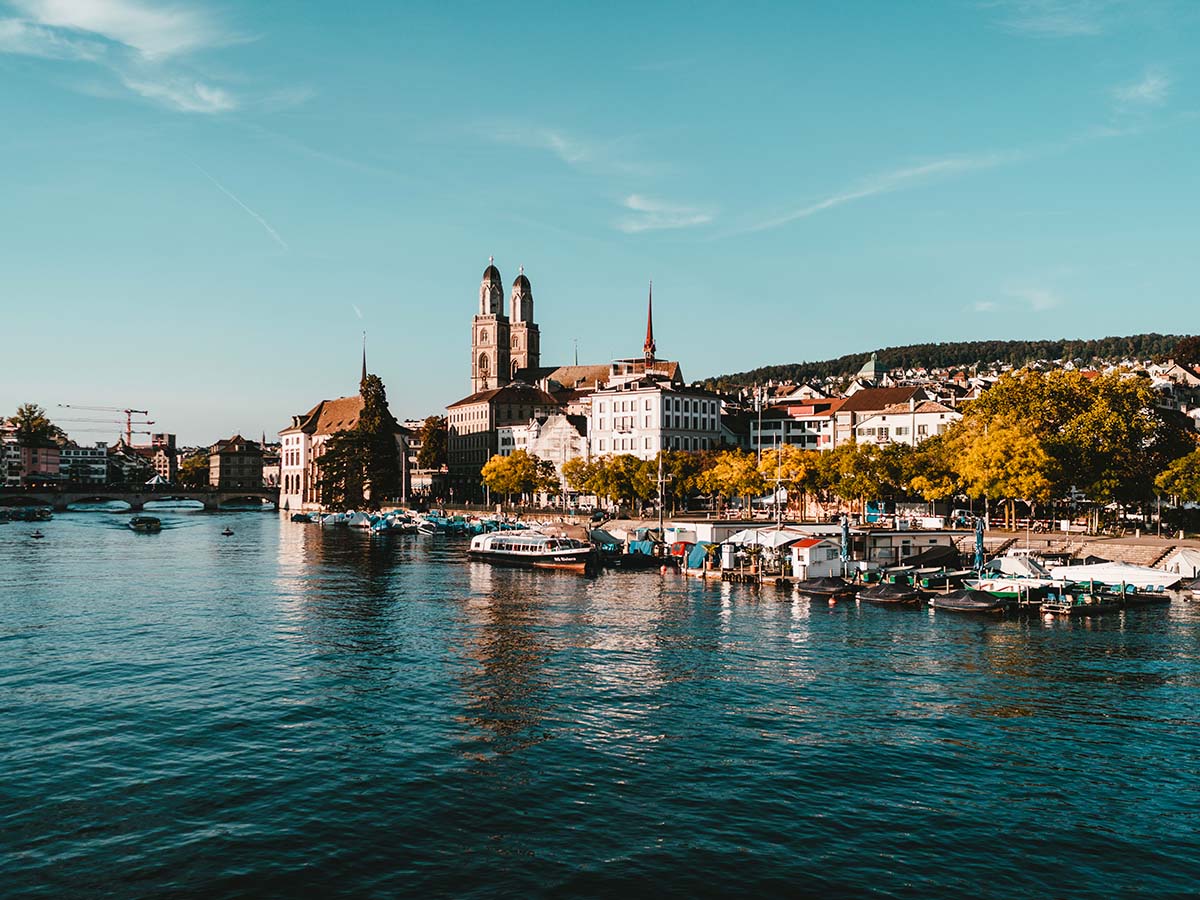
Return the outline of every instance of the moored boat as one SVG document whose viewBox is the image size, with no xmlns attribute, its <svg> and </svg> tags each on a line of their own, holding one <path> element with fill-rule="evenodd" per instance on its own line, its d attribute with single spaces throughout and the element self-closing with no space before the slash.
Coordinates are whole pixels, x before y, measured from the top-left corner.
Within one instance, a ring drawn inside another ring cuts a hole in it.
<svg viewBox="0 0 1200 900">
<path fill-rule="evenodd" d="M 857 594 L 858 600 L 879 605 L 904 605 L 915 606 L 919 600 L 919 593 L 915 588 L 897 584 L 884 583 L 861 590 Z"/>
<path fill-rule="evenodd" d="M 480 534 L 472 538 L 468 553 L 471 558 L 487 561 L 496 564 L 526 568 L 559 569 L 583 573 L 593 571 L 596 564 L 596 550 L 590 543 L 566 537 L 545 535 L 533 532 L 517 533 L 501 533 Z"/>
<path fill-rule="evenodd" d="M 143 515 L 135 515 L 128 521 L 128 527 L 139 533 L 157 533 L 162 529 L 161 520 L 156 517 Z"/>
<path fill-rule="evenodd" d="M 828 576 L 803 580 L 796 583 L 795 588 L 802 593 L 812 596 L 833 598 L 850 596 L 855 593 L 855 588 L 848 582 L 841 578 Z"/>
<path fill-rule="evenodd" d="M 1005 599 L 983 590 L 962 589 L 942 594 L 933 594 L 928 597 L 928 605 L 935 609 L 959 612 L 979 612 L 994 613 L 1003 612 L 1009 604 Z"/>
<path fill-rule="evenodd" d="M 1040 610 L 1043 615 L 1066 616 L 1070 617 L 1081 616 L 1090 616 L 1119 609 L 1118 597 L 1093 592 L 1085 586 L 1072 586 L 1065 589 L 1053 589 L 1048 592 L 1046 601 L 1041 604 Z"/>
</svg>

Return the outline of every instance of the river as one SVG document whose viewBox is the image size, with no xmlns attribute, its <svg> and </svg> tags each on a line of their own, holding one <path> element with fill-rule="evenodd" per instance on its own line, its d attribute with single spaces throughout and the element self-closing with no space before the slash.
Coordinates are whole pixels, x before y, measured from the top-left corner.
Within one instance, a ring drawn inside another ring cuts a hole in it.
<svg viewBox="0 0 1200 900">
<path fill-rule="evenodd" d="M 500 569 L 466 561 L 459 539 L 416 535 L 379 538 L 291 522 L 273 513 L 220 513 L 168 508 L 160 535 L 134 535 L 114 512 L 67 512 L 49 522 L 0 524 L 0 894 L 7 897 L 588 896 L 704 896 L 736 893 L 890 897 L 1184 895 L 1195 891 L 1199 845 L 1200 604 L 1181 603 L 1078 621 L 997 619 L 809 600 L 784 590 L 715 585 L 655 573 L 579 576 Z"/>
</svg>

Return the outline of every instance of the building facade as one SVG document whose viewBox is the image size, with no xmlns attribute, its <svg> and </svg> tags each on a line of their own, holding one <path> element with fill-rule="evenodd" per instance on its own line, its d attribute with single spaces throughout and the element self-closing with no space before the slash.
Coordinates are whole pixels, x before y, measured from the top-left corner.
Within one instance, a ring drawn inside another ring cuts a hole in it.
<svg viewBox="0 0 1200 900">
<path fill-rule="evenodd" d="M 90 447 L 81 446 L 72 441 L 67 441 L 60 449 L 60 474 L 63 481 L 67 483 L 101 485 L 107 483 L 108 471 L 108 447 L 106 442 L 98 442 Z"/>
<path fill-rule="evenodd" d="M 258 443 L 244 438 L 238 434 L 228 439 L 221 440 L 210 447 L 209 458 L 209 485 L 218 489 L 259 488 L 263 487 L 263 456 L 261 448 Z"/>
<path fill-rule="evenodd" d="M 915 446 L 930 437 L 944 433 L 950 425 L 962 418 L 963 414 L 937 401 L 914 401 L 889 407 L 878 414 L 864 419 L 856 426 L 856 441 L 860 443 L 872 443 L 881 444 L 895 443 Z"/>
</svg>

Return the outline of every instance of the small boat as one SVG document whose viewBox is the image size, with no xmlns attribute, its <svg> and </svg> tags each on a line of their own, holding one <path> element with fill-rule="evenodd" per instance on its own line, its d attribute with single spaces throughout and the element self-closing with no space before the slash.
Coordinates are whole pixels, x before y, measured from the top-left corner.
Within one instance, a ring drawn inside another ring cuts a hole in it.
<svg viewBox="0 0 1200 900">
<path fill-rule="evenodd" d="M 29 535 L 33 539 L 41 539 L 45 537 L 45 536 L 40 530 L 36 530 Z"/>
<path fill-rule="evenodd" d="M 551 536 L 530 532 L 516 534 L 500 532 L 477 535 L 472 538 L 468 553 L 469 557 L 497 564 L 527 568 L 557 569 L 586 573 L 594 571 L 597 558 L 595 548 L 588 542 L 565 537 Z"/>
<path fill-rule="evenodd" d="M 221 533 L 222 536 L 232 536 L 235 532 L 227 526 Z"/>
<path fill-rule="evenodd" d="M 936 609 L 959 612 L 975 612 L 994 613 L 1003 612 L 1008 606 L 1006 599 L 982 590 L 963 589 L 941 594 L 932 594 L 927 598 L 929 606 Z"/>
<path fill-rule="evenodd" d="M 811 596 L 835 598 L 849 596 L 855 594 L 855 588 L 842 578 L 827 576 L 826 577 L 812 578 L 797 582 L 795 586 L 798 591 Z"/>
<path fill-rule="evenodd" d="M 303 513 L 295 513 L 290 516 L 290 521 L 295 522 L 310 523 L 313 521 L 309 514 Z"/>
<path fill-rule="evenodd" d="M 879 605 L 906 605 L 915 606 L 919 600 L 919 593 L 915 588 L 900 584 L 888 583 L 884 583 L 862 590 L 857 593 L 858 600 Z"/>
<path fill-rule="evenodd" d="M 1085 587 L 1063 589 L 1048 592 L 1046 601 L 1041 604 L 1040 611 L 1043 615 L 1066 616 L 1089 616 L 1119 609 L 1119 604 L 1115 595 L 1106 595 L 1095 593 Z"/>
<path fill-rule="evenodd" d="M 160 531 L 162 527 L 161 522 L 157 517 L 141 515 L 135 515 L 128 521 L 128 527 L 138 533 L 156 533 Z"/>
</svg>

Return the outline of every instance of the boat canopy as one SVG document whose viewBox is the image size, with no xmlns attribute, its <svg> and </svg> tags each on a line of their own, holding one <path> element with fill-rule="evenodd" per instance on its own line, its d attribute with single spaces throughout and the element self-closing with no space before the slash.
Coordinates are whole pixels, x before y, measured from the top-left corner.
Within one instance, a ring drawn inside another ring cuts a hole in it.
<svg viewBox="0 0 1200 900">
<path fill-rule="evenodd" d="M 1050 571 L 1037 560 L 1027 555 L 1022 554 L 1018 555 L 1010 554 L 994 558 L 985 565 L 983 569 L 985 573 L 1022 578 L 1052 578 Z"/>
<path fill-rule="evenodd" d="M 808 533 L 786 528 L 766 527 L 768 528 L 757 528 L 745 529 L 730 536 L 725 542 L 739 546 L 760 546 L 777 549 L 808 538 L 813 537 Z"/>
</svg>

